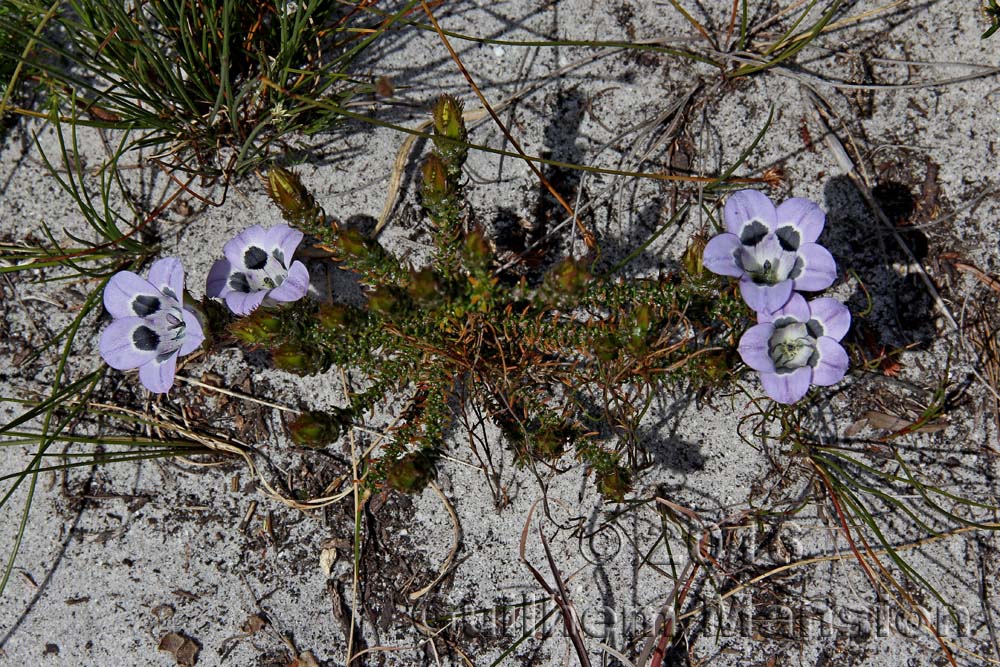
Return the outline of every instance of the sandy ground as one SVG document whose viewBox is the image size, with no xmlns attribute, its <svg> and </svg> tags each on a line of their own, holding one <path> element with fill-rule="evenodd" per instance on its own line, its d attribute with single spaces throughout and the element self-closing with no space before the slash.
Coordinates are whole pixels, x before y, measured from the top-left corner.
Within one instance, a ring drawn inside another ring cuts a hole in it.
<svg viewBox="0 0 1000 667">
<path fill-rule="evenodd" d="M 639 474 L 628 505 L 601 503 L 584 468 L 567 456 L 558 475 L 517 468 L 491 425 L 472 444 L 459 428 L 437 482 L 461 529 L 449 575 L 423 595 L 454 547 L 453 521 L 441 495 L 376 494 L 367 503 L 358 593 L 352 579 L 353 498 L 305 513 L 268 499 L 241 461 L 206 467 L 184 460 L 122 464 L 40 475 L 18 561 L 0 604 L 0 655 L 6 665 L 174 665 L 178 660 L 157 648 L 163 637 L 176 632 L 198 645 L 197 665 L 282 666 L 309 650 L 321 665 L 343 665 L 349 636 L 364 665 L 560 665 L 578 661 L 552 603 L 518 555 L 526 521 L 525 557 L 553 585 L 541 534 L 579 615 L 592 665 L 617 665 L 640 654 L 655 618 L 697 563 L 697 575 L 681 606 L 684 638 L 666 665 L 948 665 L 940 644 L 893 603 L 900 590 L 877 591 L 853 556 L 829 503 L 808 503 L 795 515 L 746 517 L 761 508 L 787 509 L 798 499 L 821 495 L 801 461 L 777 444 L 752 447 L 739 436 L 753 407 L 731 387 L 704 401 L 679 390 L 656 398 L 641 428 L 652 464 Z M 953 398 L 939 426 L 894 440 L 905 463 L 948 492 L 995 504 L 997 433 L 992 398 L 967 332 L 954 332 L 921 283 L 916 265 L 884 230 L 830 149 L 805 87 L 829 104 L 836 136 L 851 149 L 868 184 L 898 183 L 916 202 L 902 240 L 915 251 L 956 321 L 983 319 L 996 330 L 996 293 L 967 266 L 991 275 L 1000 272 L 996 154 L 999 38 L 979 40 L 985 25 L 975 3 L 903 2 L 876 16 L 864 17 L 884 2 L 851 2 L 841 17 L 862 17 L 824 35 L 784 68 L 725 85 L 713 69 L 660 54 L 456 43 L 462 60 L 494 103 L 531 87 L 500 114 L 528 152 L 590 165 L 651 172 L 677 167 L 712 176 L 734 162 L 775 112 L 765 138 L 736 175 L 753 177 L 778 167 L 785 175 L 771 197 L 801 196 L 820 202 L 829 215 L 824 237 L 845 276 L 830 293 L 845 299 L 875 345 L 910 346 L 897 376 L 857 371 L 806 413 L 812 429 L 831 441 L 847 437 L 882 470 L 901 470 L 876 440 L 889 431 L 861 421 L 868 411 L 916 418 L 943 385 Z M 970 529 L 900 552 L 941 598 L 909 583 L 900 584 L 936 625 L 960 665 L 1000 661 L 994 630 L 998 541 L 990 532 Z M 668 4 L 517 0 L 503 3 L 460 2 L 438 15 L 448 30 L 507 39 L 665 40 L 680 46 L 702 38 Z M 214 426 L 269 453 L 276 465 L 262 473 L 314 495 L 351 465 L 347 438 L 323 455 L 291 449 L 282 425 L 286 412 L 179 383 L 166 401 L 154 403 L 135 389 L 135 378 L 113 371 L 102 388 L 104 399 L 160 415 L 183 411 L 212 418 Z M 348 123 L 322 138 L 296 141 L 304 156 L 299 171 L 329 214 L 342 220 L 380 215 L 394 159 L 405 137 L 389 130 Z M 29 365 L 23 359 L 68 323 L 95 283 L 41 283 L 51 272 L 8 274 L 2 281 L 1 393 L 20 399 L 45 390 L 57 358 L 51 350 Z M 0 153 L 0 235 L 11 242 L 41 237 L 40 226 L 88 234 L 75 207 L 39 158 L 59 147 L 51 127 L 28 123 L 14 129 Z M 669 218 L 675 204 L 698 191 L 655 181 L 553 173 L 582 204 L 608 258 L 622 257 Z M 364 76 L 392 78 L 396 97 L 370 109 L 384 120 L 415 127 L 437 94 L 451 91 L 476 108 L 475 98 L 434 34 L 410 31 L 388 38 L 359 65 Z M 196 297 L 224 241 L 250 224 L 276 225 L 280 216 L 253 178 L 234 183 L 219 207 L 188 199 L 157 224 L 164 255 L 182 256 Z M 343 396 L 339 374 L 302 379 L 268 369 L 260 356 L 231 349 L 187 363 L 180 375 L 199 380 L 212 373 L 227 387 L 293 409 L 336 406 Z M 470 210 L 492 230 L 539 212 L 539 185 L 523 162 L 473 152 L 467 167 Z M 919 510 L 911 517 L 867 496 L 888 540 L 903 545 L 962 525 L 933 518 L 912 487 L 878 488 Z M 428 255 L 429 238 L 414 197 L 414 161 L 383 241 L 418 266 Z M 689 237 L 709 224 L 695 212 L 645 251 L 633 275 L 674 267 Z M 715 566 L 697 557 L 650 499 L 657 495 L 697 513 L 697 534 L 709 536 Z M 95 339 L 105 321 L 86 320 L 67 374 L 74 380 L 99 365 Z M 147 206 L 174 185 L 137 155 L 129 186 Z M 710 33 L 725 41 L 729 3 L 686 3 Z M 5 508 L 0 535 L 5 548 L 13 542 L 26 494 L 22 487 Z M 315 296 L 353 289 L 344 275 L 312 266 Z M 81 131 L 79 153 L 91 168 L 102 161 L 108 137 Z M 0 453 L 0 470 L 7 474 L 27 466 L 31 451 L 15 445 Z M 477 143 L 510 148 L 488 121 L 470 133 Z M 971 519 L 995 520 L 988 510 L 969 511 L 942 497 L 941 505 Z M 490 451 L 496 475 L 485 475 L 476 456 Z M 395 415 L 389 406 L 370 420 L 375 430 Z M 0 409 L 5 423 L 23 409 L 7 402 Z M 899 567 L 883 554 L 879 562 L 900 581 Z M 750 19 L 759 24 L 775 11 L 755 8 Z M 741 382 L 754 396 L 761 390 L 750 373 Z M 358 432 L 354 452 L 370 444 L 371 436 Z M 567 231 L 563 253 L 582 247 Z M 220 199 L 223 189 L 203 186 L 200 193 Z"/>
</svg>

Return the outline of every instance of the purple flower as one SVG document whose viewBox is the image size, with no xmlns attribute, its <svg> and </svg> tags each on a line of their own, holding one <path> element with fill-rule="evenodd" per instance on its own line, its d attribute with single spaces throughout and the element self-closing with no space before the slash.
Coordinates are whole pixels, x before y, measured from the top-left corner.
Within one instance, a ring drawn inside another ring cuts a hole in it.
<svg viewBox="0 0 1000 667">
<path fill-rule="evenodd" d="M 824 297 L 807 302 L 800 294 L 794 293 L 784 307 L 771 314 L 758 313 L 758 324 L 746 331 L 739 342 L 738 350 L 744 362 L 759 373 L 764 390 L 775 401 L 785 404 L 795 403 L 807 393 L 810 385 L 827 386 L 833 385 L 844 377 L 849 365 L 847 353 L 839 342 L 848 331 L 852 318 L 847 307 L 835 299 Z"/>
<path fill-rule="evenodd" d="M 816 242 L 825 224 L 825 215 L 816 203 L 800 198 L 789 199 L 776 208 L 767 196 L 753 190 L 742 190 L 732 194 L 726 202 L 723 215 L 727 231 L 712 238 L 704 249 L 703 266 L 716 273 L 738 278 L 741 295 L 748 306 L 758 313 L 772 313 L 786 304 L 793 291 L 818 291 L 830 286 L 836 278 L 836 264 L 831 254 Z"/>
<path fill-rule="evenodd" d="M 141 383 L 151 392 L 164 393 L 172 387 L 175 373 L 177 356 L 189 354 L 200 346 L 204 339 L 202 326 L 194 314 L 182 306 L 184 276 L 181 262 L 175 258 L 165 258 L 152 263 L 147 280 L 130 271 L 122 271 L 111 277 L 104 289 L 103 298 L 105 307 L 114 319 L 108 328 L 102 333 L 99 344 L 100 354 L 111 367 L 120 370 L 138 368 Z"/>
<path fill-rule="evenodd" d="M 267 230 L 258 225 L 250 227 L 225 244 L 224 251 L 225 259 L 218 260 L 210 270 L 207 283 L 207 296 L 224 298 L 231 311 L 238 315 L 247 315 L 259 306 L 266 298 L 280 302 L 293 302 L 306 295 L 309 285 L 309 274 L 304 264 L 299 261 L 291 262 L 291 258 L 303 237 L 303 233 L 286 225 L 282 224 Z"/>
</svg>

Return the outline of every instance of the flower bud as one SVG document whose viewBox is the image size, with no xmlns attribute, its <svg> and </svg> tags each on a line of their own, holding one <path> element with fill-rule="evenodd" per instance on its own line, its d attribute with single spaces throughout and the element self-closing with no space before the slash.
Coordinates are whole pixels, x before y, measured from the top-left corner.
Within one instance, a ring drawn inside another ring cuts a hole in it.
<svg viewBox="0 0 1000 667">
<path fill-rule="evenodd" d="M 635 354 L 641 354 L 647 350 L 647 338 L 650 327 L 652 315 L 649 305 L 641 305 L 631 313 L 632 321 L 631 323 L 628 344 L 629 349 Z"/>
<path fill-rule="evenodd" d="M 576 297 L 583 294 L 591 278 L 591 274 L 586 263 L 572 258 L 567 258 L 560 262 L 551 269 L 548 279 L 550 289 L 560 296 Z"/>
<path fill-rule="evenodd" d="M 292 441 L 301 446 L 313 448 L 321 448 L 336 441 L 339 436 L 340 426 L 333 416 L 321 411 L 308 411 L 297 416 L 288 426 Z"/>
<path fill-rule="evenodd" d="M 593 345 L 595 354 L 597 358 L 603 361 L 611 361 L 618 357 L 620 345 L 613 334 L 609 333 L 595 340 Z"/>
<path fill-rule="evenodd" d="M 294 342 L 287 342 L 271 350 L 272 360 L 276 368 L 301 375 L 310 375 L 325 371 L 331 365 L 327 355 L 320 349 L 304 346 Z"/>
<path fill-rule="evenodd" d="M 432 154 L 424 162 L 421 169 L 422 177 L 422 190 L 423 206 L 432 211 L 443 203 L 453 194 L 446 167 L 443 161 L 439 156 Z"/>
<path fill-rule="evenodd" d="M 434 270 L 430 268 L 425 268 L 419 271 L 411 271 L 408 292 L 415 302 L 425 304 L 431 303 L 441 297 L 441 287 L 436 277 Z"/>
<path fill-rule="evenodd" d="M 723 382 L 730 370 L 730 365 L 729 356 L 726 351 L 719 351 L 700 355 L 697 358 L 697 363 L 696 368 L 707 384 L 713 385 L 717 385 Z"/>
<path fill-rule="evenodd" d="M 264 345 L 270 343 L 281 330 L 282 326 L 281 320 L 273 310 L 265 308 L 259 308 L 252 313 L 231 323 L 229 329 L 234 338 L 247 345 Z"/>
<path fill-rule="evenodd" d="M 435 475 L 435 456 L 432 452 L 423 450 L 408 453 L 391 464 L 387 472 L 387 481 L 390 486 L 398 491 L 406 493 L 418 493 L 423 490 Z"/>
<path fill-rule="evenodd" d="M 368 294 L 368 306 L 371 311 L 384 317 L 391 315 L 396 309 L 399 302 L 398 295 L 394 289 L 388 285 L 380 285 Z"/>
<path fill-rule="evenodd" d="M 462 105 L 457 99 L 449 95 L 443 95 L 438 100 L 433 109 L 434 137 L 434 144 L 443 159 L 449 175 L 454 179 L 459 175 L 467 155 L 467 133 L 462 113 Z"/>
<path fill-rule="evenodd" d="M 321 304 L 315 316 L 321 327 L 328 330 L 345 326 L 348 320 L 349 311 L 346 306 L 339 304 Z"/>
<path fill-rule="evenodd" d="M 267 172 L 267 193 L 285 215 L 295 218 L 316 207 L 312 197 L 302 184 L 298 175 L 291 171 L 278 167 L 273 167 Z"/>
<path fill-rule="evenodd" d="M 344 228 L 339 231 L 338 238 L 338 246 L 348 255 L 356 257 L 364 257 L 368 252 L 368 246 L 365 238 L 358 229 Z"/>
<path fill-rule="evenodd" d="M 298 373 L 305 371 L 309 366 L 308 354 L 299 346 L 293 343 L 284 343 L 271 351 L 273 361 L 276 367 L 280 369 Z"/>
<path fill-rule="evenodd" d="M 457 99 L 450 95 L 442 95 L 436 102 L 433 110 L 434 134 L 461 141 L 466 141 L 466 129 L 464 124 L 462 104 Z"/>
<path fill-rule="evenodd" d="M 491 259 L 491 253 L 483 231 L 479 227 L 475 227 L 468 234 L 465 239 L 464 246 L 464 258 L 468 267 L 473 270 L 485 268 L 489 263 Z"/>
<path fill-rule="evenodd" d="M 707 243 L 707 239 L 704 235 L 698 234 L 691 238 L 683 254 L 681 263 L 683 268 L 687 275 L 696 280 L 701 279 L 705 272 L 703 261 L 704 250 Z"/>
<path fill-rule="evenodd" d="M 601 494 L 605 499 L 616 502 L 623 502 L 625 494 L 631 490 L 631 473 L 626 469 L 618 465 L 615 469 L 599 476 L 597 481 Z"/>
<path fill-rule="evenodd" d="M 572 440 L 574 435 L 572 427 L 566 423 L 544 427 L 535 433 L 532 439 L 532 444 L 535 454 L 544 459 L 557 459 L 563 454 L 566 444 Z"/>
</svg>

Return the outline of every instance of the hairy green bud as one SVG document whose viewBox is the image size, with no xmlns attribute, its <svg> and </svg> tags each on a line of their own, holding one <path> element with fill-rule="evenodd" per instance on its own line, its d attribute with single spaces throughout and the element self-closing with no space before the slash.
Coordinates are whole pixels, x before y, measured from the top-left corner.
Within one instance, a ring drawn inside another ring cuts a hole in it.
<svg viewBox="0 0 1000 667">
<path fill-rule="evenodd" d="M 705 268 L 703 264 L 703 256 L 705 247 L 707 243 L 707 239 L 704 235 L 698 234 L 691 238 L 682 256 L 681 264 L 686 274 L 692 278 L 698 280 L 705 274 Z"/>
<path fill-rule="evenodd" d="M 293 342 L 286 342 L 276 347 L 271 350 L 272 360 L 276 368 L 301 375 L 310 375 L 325 371 L 329 368 L 330 362 L 323 350 Z"/>
<path fill-rule="evenodd" d="M 455 140 L 466 141 L 466 129 L 464 124 L 462 104 L 454 97 L 450 95 L 441 95 L 433 107 L 433 118 L 435 134 Z"/>
<path fill-rule="evenodd" d="M 463 253 L 466 264 L 472 270 L 481 270 L 488 266 L 492 258 L 492 254 L 483 231 L 479 228 L 475 227 L 467 234 L 464 244 Z"/>
<path fill-rule="evenodd" d="M 566 258 L 554 266 L 547 277 L 547 281 L 549 290 L 559 296 L 565 296 L 573 298 L 581 296 L 585 291 L 592 277 L 587 263 L 573 258 Z"/>
<path fill-rule="evenodd" d="M 395 461 L 389 466 L 387 473 L 387 481 L 390 486 L 400 492 L 413 494 L 421 492 L 436 474 L 435 465 L 436 455 L 430 451 L 422 450 L 408 453 Z"/>
<path fill-rule="evenodd" d="M 238 319 L 232 322 L 229 327 L 231 334 L 239 341 L 248 345 L 265 345 L 271 343 L 281 330 L 282 326 L 281 320 L 273 310 L 266 308 L 258 308 L 249 315 Z"/>
<path fill-rule="evenodd" d="M 457 99 L 449 95 L 443 95 L 437 101 L 433 109 L 434 139 L 435 146 L 444 159 L 450 174 L 454 177 L 459 173 L 467 155 L 467 133 L 463 117 L 462 105 Z"/>
<path fill-rule="evenodd" d="M 297 174 L 289 170 L 278 167 L 272 167 L 267 174 L 267 193 L 287 217 L 296 218 L 315 208 L 315 202 Z"/>
<path fill-rule="evenodd" d="M 616 502 L 623 502 L 625 494 L 631 490 L 631 473 L 625 468 L 618 466 L 616 468 L 599 476 L 597 481 L 601 493 L 604 498 Z"/>
<path fill-rule="evenodd" d="M 451 180 L 448 176 L 447 168 L 444 162 L 439 156 L 432 154 L 424 161 L 421 169 L 422 179 L 422 205 L 434 214 L 441 206 L 447 203 L 454 193 Z"/>
<path fill-rule="evenodd" d="M 647 350 L 647 338 L 649 333 L 652 317 L 652 313 L 651 308 L 647 305 L 640 305 L 631 314 L 632 322 L 631 320 L 630 335 L 628 341 L 628 348 L 635 354 L 641 354 Z"/>
<path fill-rule="evenodd" d="M 441 298 L 442 289 L 434 270 L 428 267 L 418 271 L 411 271 L 408 292 L 412 299 L 419 304 L 429 304 L 434 302 Z"/>
<path fill-rule="evenodd" d="M 378 286 L 368 294 L 368 307 L 372 312 L 382 316 L 387 317 L 396 312 L 401 304 L 401 296 L 393 286 L 387 285 Z"/>
<path fill-rule="evenodd" d="M 328 330 L 335 329 L 346 326 L 350 317 L 350 308 L 341 304 L 321 304 L 316 313 L 315 317 L 321 327 Z"/>
<path fill-rule="evenodd" d="M 291 438 L 297 445 L 313 448 L 321 448 L 336 441 L 340 433 L 340 424 L 332 415 L 321 411 L 308 411 L 297 416 L 288 426 Z"/>
</svg>

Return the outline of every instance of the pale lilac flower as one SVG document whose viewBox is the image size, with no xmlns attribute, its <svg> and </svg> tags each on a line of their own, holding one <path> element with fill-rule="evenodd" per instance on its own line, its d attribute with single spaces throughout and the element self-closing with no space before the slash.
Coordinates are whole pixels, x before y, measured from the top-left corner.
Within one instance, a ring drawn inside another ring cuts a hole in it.
<svg viewBox="0 0 1000 667">
<path fill-rule="evenodd" d="M 786 304 L 793 291 L 818 291 L 830 286 L 836 278 L 836 265 L 831 253 L 816 242 L 825 224 L 825 215 L 816 203 L 800 198 L 789 199 L 776 208 L 767 196 L 754 190 L 744 190 L 732 193 L 725 205 L 723 215 L 727 231 L 712 238 L 704 249 L 703 266 L 716 273 L 738 278 L 741 294 L 745 302 L 756 312 L 772 313 Z"/>
<path fill-rule="evenodd" d="M 852 318 L 847 307 L 835 299 L 824 297 L 807 302 L 800 294 L 794 292 L 785 306 L 771 314 L 758 313 L 758 324 L 746 331 L 739 342 L 738 350 L 744 362 L 759 373 L 764 390 L 775 401 L 785 404 L 795 403 L 807 393 L 810 385 L 829 386 L 841 380 L 847 371 L 849 363 L 847 353 L 839 342 L 848 331 Z"/>
<path fill-rule="evenodd" d="M 105 286 L 103 297 L 105 307 L 114 319 L 108 328 L 102 333 L 99 344 L 100 354 L 111 367 L 120 370 L 139 369 L 140 382 L 152 393 L 165 393 L 173 384 L 178 355 L 186 355 L 198 348 L 204 340 L 203 329 L 197 317 L 183 306 L 183 267 L 177 258 L 164 258 L 152 263 L 147 280 L 130 271 L 123 271 L 114 275 Z"/>
<path fill-rule="evenodd" d="M 290 262 L 292 257 L 303 237 L 303 233 L 286 225 L 282 224 L 266 230 L 259 225 L 250 227 L 225 244 L 224 249 L 225 258 L 217 261 L 210 270 L 207 283 L 207 296 L 224 298 L 231 311 L 238 315 L 247 315 L 259 306 L 265 298 L 280 302 L 293 302 L 306 295 L 309 285 L 309 273 L 301 261 Z"/>
</svg>

